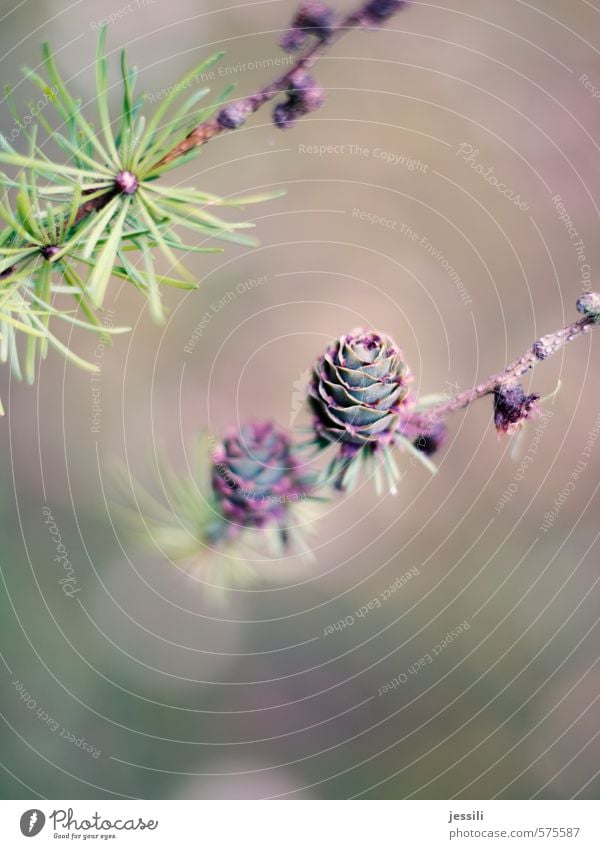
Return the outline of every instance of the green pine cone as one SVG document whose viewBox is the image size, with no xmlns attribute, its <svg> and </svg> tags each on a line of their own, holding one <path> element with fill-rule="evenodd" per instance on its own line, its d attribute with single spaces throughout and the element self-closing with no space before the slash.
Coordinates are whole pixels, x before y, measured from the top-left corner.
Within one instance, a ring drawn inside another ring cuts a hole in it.
<svg viewBox="0 0 600 849">
<path fill-rule="evenodd" d="M 377 447 L 389 445 L 393 440 L 402 406 L 407 404 L 409 394 L 410 372 L 397 345 L 389 337 L 376 332 L 357 329 L 333 342 L 315 365 L 309 390 L 309 400 L 314 416 L 314 428 L 317 439 L 322 443 L 337 443 L 358 448 L 365 446 Z"/>
</svg>

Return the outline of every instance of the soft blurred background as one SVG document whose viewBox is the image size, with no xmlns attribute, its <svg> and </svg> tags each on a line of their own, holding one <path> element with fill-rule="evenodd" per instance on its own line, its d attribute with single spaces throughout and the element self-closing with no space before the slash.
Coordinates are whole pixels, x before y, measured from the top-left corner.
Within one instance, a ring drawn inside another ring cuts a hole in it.
<svg viewBox="0 0 600 849">
<path fill-rule="evenodd" d="M 530 424 L 519 443 L 496 440 L 487 399 L 454 418 L 437 477 L 405 458 L 399 495 L 377 499 L 371 482 L 326 509 L 314 529 L 315 564 L 257 563 L 258 581 L 216 594 L 200 571 L 188 576 L 156 551 L 142 551 L 122 532 L 110 493 L 115 469 L 122 461 L 148 485 L 159 446 L 183 472 L 195 435 L 257 416 L 305 426 L 301 398 L 308 368 L 329 340 L 359 325 L 382 329 L 400 342 L 423 393 L 464 388 L 504 366 L 538 336 L 574 319 L 577 295 L 598 283 L 599 264 L 600 8 L 587 0 L 445 0 L 414 4 L 382 32 L 352 32 L 323 59 L 316 75 L 329 94 L 326 107 L 282 134 L 263 109 L 246 127 L 208 144 L 197 161 L 164 178 L 224 194 L 285 188 L 286 197 L 248 209 L 262 244 L 189 260 L 204 285 L 197 293 L 165 292 L 170 314 L 164 327 L 154 325 L 141 298 L 129 286 L 113 281 L 106 320 L 134 327 L 109 350 L 87 335 L 76 338 L 78 349 L 102 366 L 99 383 L 52 354 L 32 388 L 0 375 L 7 415 L 0 423 L 2 498 L 0 576 L 0 793 L 7 798 L 347 798 L 597 798 L 600 786 L 599 522 L 600 416 L 598 339 L 583 337 L 538 370 L 526 383 L 545 397 L 561 384 L 542 425 Z M 41 40 L 53 42 L 65 75 L 86 103 L 93 97 L 92 60 L 100 17 L 113 15 L 107 41 L 115 62 L 122 45 L 140 69 L 141 85 L 155 97 L 209 51 L 227 49 L 211 84 L 217 93 L 230 81 L 246 94 L 276 73 L 277 39 L 296 7 L 290 0 L 223 5 L 207 0 L 3 1 L 0 27 L 1 82 L 19 84 L 21 65 L 38 66 Z M 50 512 L 78 583 L 70 598 L 59 583 L 64 573 L 43 509 Z M 380 607 L 359 618 L 355 612 L 412 570 L 412 577 Z M 520 198 L 520 208 L 463 158 L 472 147 L 473 159 Z M 207 311 L 211 315 L 190 354 L 184 347 Z M 574 224 L 576 239 L 559 218 L 557 194 Z M 463 622 L 467 627 L 435 655 L 433 649 Z M 355 623 L 324 637 L 327 627 L 349 616 Z M 5 102 L 0 113 L 5 134 L 13 125 Z M 395 678 L 398 686 L 381 696 L 380 689 Z"/>
</svg>

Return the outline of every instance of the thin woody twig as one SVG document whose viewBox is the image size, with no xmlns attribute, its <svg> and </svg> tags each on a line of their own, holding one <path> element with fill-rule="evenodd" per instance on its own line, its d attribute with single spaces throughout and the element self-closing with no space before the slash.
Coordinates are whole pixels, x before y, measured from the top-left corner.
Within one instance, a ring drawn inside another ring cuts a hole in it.
<svg viewBox="0 0 600 849">
<path fill-rule="evenodd" d="M 409 412 L 403 417 L 399 432 L 411 438 L 420 433 L 426 433 L 433 425 L 452 413 L 461 410 L 480 398 L 497 393 L 499 389 L 510 387 L 518 382 L 519 378 L 535 367 L 538 362 L 546 360 L 573 340 L 589 332 L 592 327 L 600 322 L 600 295 L 592 293 L 579 299 L 578 308 L 583 314 L 581 318 L 562 329 L 546 335 L 535 341 L 527 351 L 504 369 L 476 386 L 458 393 L 427 411 Z"/>
<path fill-rule="evenodd" d="M 407 5 L 408 0 L 367 0 L 358 9 L 342 18 L 339 22 L 330 24 L 324 34 L 313 24 L 306 28 L 305 38 L 312 34 L 316 41 L 299 57 L 290 69 L 254 93 L 222 109 L 216 117 L 201 124 L 189 133 L 187 137 L 176 145 L 153 166 L 157 169 L 174 161 L 193 149 L 202 145 L 221 133 L 239 128 L 249 116 L 280 94 L 302 84 L 300 80 L 317 62 L 330 46 L 336 42 L 346 33 L 360 26 L 372 27 L 383 23 Z M 75 228 L 90 215 L 101 211 L 120 190 L 117 180 L 106 192 L 84 202 L 80 205 L 73 221 Z M 314 86 L 312 107 L 308 105 L 311 92 L 304 92 L 304 112 L 317 108 L 322 103 Z M 329 8 L 320 3 L 311 3 L 314 7 L 319 6 L 323 13 L 333 19 L 333 14 Z M 2 277 L 16 272 L 16 265 L 2 273 Z M 287 123 L 279 123 L 280 127 L 291 126 L 291 120 Z M 305 3 L 298 14 L 310 4 Z"/>
<path fill-rule="evenodd" d="M 345 17 L 333 28 L 325 39 L 319 40 L 299 58 L 289 70 L 256 92 L 239 101 L 235 104 L 244 118 L 253 113 L 287 89 L 299 72 L 306 72 L 312 68 L 331 45 L 338 41 L 342 36 L 363 23 L 365 18 L 365 4 Z M 157 163 L 157 168 L 167 164 L 196 147 L 200 146 L 221 133 L 238 128 L 238 126 L 228 125 L 218 116 L 198 126 L 181 142 L 170 151 Z"/>
</svg>

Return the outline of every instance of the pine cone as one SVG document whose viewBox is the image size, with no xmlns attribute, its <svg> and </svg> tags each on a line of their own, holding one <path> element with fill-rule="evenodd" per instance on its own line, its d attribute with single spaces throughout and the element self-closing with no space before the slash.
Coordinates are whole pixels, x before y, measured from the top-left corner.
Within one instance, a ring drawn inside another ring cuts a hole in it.
<svg viewBox="0 0 600 849">
<path fill-rule="evenodd" d="M 410 403 L 409 391 L 410 373 L 400 350 L 390 338 L 375 332 L 358 329 L 331 344 L 315 365 L 309 390 L 309 402 L 314 415 L 314 428 L 317 442 L 322 445 L 333 443 L 339 445 L 338 457 L 329 469 L 336 475 L 336 486 L 342 489 L 349 466 L 363 452 L 382 453 L 393 444 L 401 410 Z"/>
<path fill-rule="evenodd" d="M 289 510 L 293 504 L 307 497 L 311 490 L 309 476 L 301 471 L 301 462 L 295 454 L 288 436 L 272 422 L 251 422 L 241 427 L 240 431 L 232 429 L 227 432 L 222 442 L 213 451 L 211 481 L 223 520 L 215 536 L 235 538 L 243 528 L 251 527 L 261 529 L 274 526 L 280 531 L 284 544 L 287 540 L 286 525 L 289 521 Z"/>
</svg>

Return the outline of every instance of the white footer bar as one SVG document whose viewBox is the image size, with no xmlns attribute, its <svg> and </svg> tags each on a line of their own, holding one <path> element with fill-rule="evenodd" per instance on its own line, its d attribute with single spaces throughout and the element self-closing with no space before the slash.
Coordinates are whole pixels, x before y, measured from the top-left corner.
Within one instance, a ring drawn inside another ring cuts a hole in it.
<svg viewBox="0 0 600 849">
<path fill-rule="evenodd" d="M 447 846 L 466 847 L 542 847 L 566 849 L 598 849 L 600 845 L 600 803 L 593 801 L 334 801 L 305 800 L 293 801 L 115 801 L 111 800 L 69 801 L 0 801 L 0 847 L 64 845 L 162 846 L 176 849 L 208 847 L 240 849 L 255 845 L 263 849 L 374 849 L 378 843 L 382 848 L 425 849 Z"/>
</svg>

